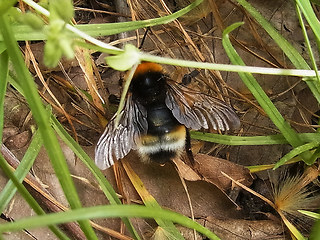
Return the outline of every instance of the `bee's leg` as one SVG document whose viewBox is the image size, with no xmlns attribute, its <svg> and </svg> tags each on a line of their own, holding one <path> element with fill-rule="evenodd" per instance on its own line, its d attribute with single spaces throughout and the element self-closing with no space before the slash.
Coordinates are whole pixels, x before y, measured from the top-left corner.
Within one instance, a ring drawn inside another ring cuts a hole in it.
<svg viewBox="0 0 320 240">
<path fill-rule="evenodd" d="M 186 141 L 185 148 L 187 156 L 192 166 L 194 166 L 195 162 L 194 157 L 193 159 L 193 154 L 191 148 L 191 143 L 189 130 L 186 127 Z"/>
<path fill-rule="evenodd" d="M 120 98 L 113 94 L 110 94 L 108 98 L 109 102 L 109 103 L 114 104 L 119 104 L 120 102 Z"/>
<path fill-rule="evenodd" d="M 144 43 L 147 36 L 147 33 L 152 30 L 151 29 L 150 27 L 147 27 L 143 37 L 141 41 L 140 45 L 138 49 L 142 49 L 142 47 Z"/>
<path fill-rule="evenodd" d="M 200 72 L 197 70 L 193 70 L 192 72 L 184 75 L 181 82 L 181 85 L 187 86 L 188 85 L 191 83 L 192 78 L 196 77 Z"/>
</svg>

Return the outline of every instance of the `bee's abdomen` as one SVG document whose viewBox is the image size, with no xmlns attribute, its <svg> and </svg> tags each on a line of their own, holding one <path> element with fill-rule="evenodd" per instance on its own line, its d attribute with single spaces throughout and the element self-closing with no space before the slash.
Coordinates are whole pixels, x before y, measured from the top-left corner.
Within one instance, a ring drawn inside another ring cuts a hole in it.
<svg viewBox="0 0 320 240">
<path fill-rule="evenodd" d="M 143 160 L 147 161 L 151 160 L 160 163 L 164 163 L 180 155 L 185 148 L 186 130 L 185 126 L 180 124 L 173 116 L 170 110 L 164 105 L 162 107 L 161 105 L 147 110 L 148 129 L 146 135 L 141 136 L 139 142 L 138 147 L 138 151 Z"/>
<path fill-rule="evenodd" d="M 137 150 L 141 157 L 145 161 L 154 161 L 158 163 L 162 164 L 176 157 L 179 157 L 184 150 L 185 146 L 186 132 L 186 128 L 182 125 L 178 125 L 168 133 L 161 135 L 154 135 L 148 134 L 141 136 L 139 142 Z"/>
<path fill-rule="evenodd" d="M 180 124 L 174 117 L 172 113 L 165 105 L 166 104 L 160 104 L 156 106 L 153 106 L 147 109 L 147 116 L 148 128 L 147 132 L 148 134 L 159 135 L 163 135 L 169 132 Z"/>
</svg>

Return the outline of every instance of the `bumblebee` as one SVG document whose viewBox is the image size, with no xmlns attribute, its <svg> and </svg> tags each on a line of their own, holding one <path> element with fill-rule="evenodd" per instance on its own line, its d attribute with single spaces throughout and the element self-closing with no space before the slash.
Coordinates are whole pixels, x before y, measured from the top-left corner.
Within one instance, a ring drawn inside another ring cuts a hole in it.
<svg viewBox="0 0 320 240">
<path fill-rule="evenodd" d="M 116 129 L 115 124 L 115 116 L 111 119 L 97 144 L 95 151 L 95 163 L 101 169 L 106 169 L 113 165 L 115 160 L 123 159 L 131 150 L 136 150 L 143 161 L 154 161 L 160 164 L 163 164 L 172 159 L 179 156 L 185 151 L 190 152 L 190 139 L 188 129 L 198 130 L 202 128 L 211 130 L 226 131 L 232 128 L 237 128 L 240 124 L 239 118 L 231 107 L 222 101 L 206 94 L 192 90 L 172 80 L 165 74 L 161 65 L 155 63 L 143 62 L 137 67 L 132 80 L 124 108 L 120 113 L 120 120 Z"/>
</svg>

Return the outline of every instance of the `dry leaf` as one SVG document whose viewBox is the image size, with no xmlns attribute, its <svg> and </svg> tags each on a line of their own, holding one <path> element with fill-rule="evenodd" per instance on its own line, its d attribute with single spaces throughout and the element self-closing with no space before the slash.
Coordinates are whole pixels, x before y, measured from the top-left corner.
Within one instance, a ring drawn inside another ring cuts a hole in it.
<svg viewBox="0 0 320 240">
<path fill-rule="evenodd" d="M 183 178 L 189 181 L 194 181 L 203 180 L 212 184 L 213 184 L 223 191 L 229 190 L 232 186 L 232 182 L 227 178 L 221 174 L 222 171 L 234 179 L 238 181 L 247 186 L 251 186 L 253 179 L 248 169 L 242 166 L 226 160 L 220 158 L 214 157 L 207 155 L 198 153 L 194 156 L 195 164 L 194 168 L 190 166 L 180 159 L 176 159 L 172 162 L 174 162 L 178 170 Z"/>
<path fill-rule="evenodd" d="M 222 190 L 227 190 L 231 188 L 232 183 L 229 179 L 222 175 L 221 171 L 225 173 L 229 176 L 247 186 L 251 185 L 253 179 L 248 169 L 242 166 L 226 160 L 219 158 L 199 153 L 199 154 L 195 155 L 194 158 L 196 163 L 195 167 L 197 171 L 204 179 L 206 181 L 215 185 Z"/>
</svg>

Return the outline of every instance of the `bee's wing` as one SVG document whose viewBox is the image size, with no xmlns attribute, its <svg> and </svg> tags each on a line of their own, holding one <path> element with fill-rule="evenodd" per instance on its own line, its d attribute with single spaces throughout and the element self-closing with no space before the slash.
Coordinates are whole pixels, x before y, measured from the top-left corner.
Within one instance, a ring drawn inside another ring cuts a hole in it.
<svg viewBox="0 0 320 240">
<path fill-rule="evenodd" d="M 115 120 L 116 116 L 113 116 L 99 140 L 96 147 L 95 152 L 95 162 L 98 167 L 102 170 L 108 168 L 114 164 L 114 159 L 118 160 L 126 156 L 131 150 L 136 148 L 136 141 L 138 137 L 142 134 L 146 132 L 147 128 L 146 111 L 144 107 L 137 102 L 132 100 L 132 96 L 133 95 L 129 94 L 125 103 L 124 109 L 120 113 L 121 117 L 117 128 L 115 128 Z"/>
<path fill-rule="evenodd" d="M 199 130 L 201 128 L 218 130 L 225 131 L 238 128 L 240 125 L 240 121 L 238 117 L 232 108 L 228 105 L 222 101 L 218 99 L 202 93 L 192 90 L 177 83 L 172 80 L 168 79 L 167 82 L 167 92 L 166 103 L 167 107 L 171 110 L 174 116 L 179 122 L 187 127 L 195 130 Z"/>
</svg>

